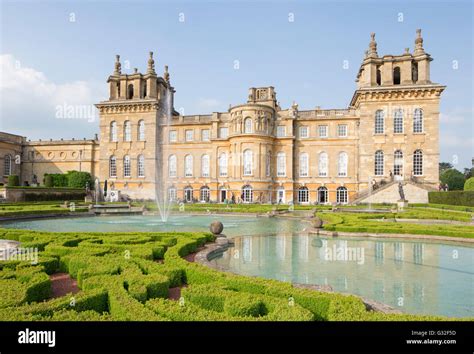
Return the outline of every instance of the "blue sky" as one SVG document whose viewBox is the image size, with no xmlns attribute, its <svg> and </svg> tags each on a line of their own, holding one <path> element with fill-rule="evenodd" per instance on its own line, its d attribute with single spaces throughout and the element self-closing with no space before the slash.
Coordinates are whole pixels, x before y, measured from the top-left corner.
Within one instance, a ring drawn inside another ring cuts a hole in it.
<svg viewBox="0 0 474 354">
<path fill-rule="evenodd" d="M 157 72 L 162 73 L 164 64 L 169 65 L 172 83 L 176 89 L 175 107 L 188 115 L 227 110 L 229 105 L 246 101 L 248 87 L 271 85 L 275 87 L 280 104 L 286 108 L 295 100 L 301 109 L 347 107 L 354 91 L 356 74 L 370 39 L 370 32 L 375 32 L 379 54 L 401 54 L 407 46 L 413 51 L 416 28 L 423 28 L 424 49 L 432 55 L 431 81 L 447 85 L 441 104 L 441 160 L 455 163 L 458 169 L 470 166 L 474 151 L 473 98 L 473 1 L 411 1 L 388 2 L 364 1 L 163 1 L 1 1 L 0 51 L 2 62 L 0 130 L 16 133 L 35 139 L 92 137 L 98 130 L 98 119 L 57 119 L 55 115 L 57 104 L 90 105 L 105 98 L 107 94 L 106 78 L 112 72 L 115 53 L 121 55 L 123 72 L 131 72 L 135 66 L 145 72 L 148 51 L 154 51 Z M 126 60 L 130 62 L 130 69 L 123 68 Z M 347 69 L 342 68 L 346 59 L 349 65 Z M 240 68 L 233 68 L 237 59 Z M 294 14 L 294 23 L 288 20 Z"/>
</svg>

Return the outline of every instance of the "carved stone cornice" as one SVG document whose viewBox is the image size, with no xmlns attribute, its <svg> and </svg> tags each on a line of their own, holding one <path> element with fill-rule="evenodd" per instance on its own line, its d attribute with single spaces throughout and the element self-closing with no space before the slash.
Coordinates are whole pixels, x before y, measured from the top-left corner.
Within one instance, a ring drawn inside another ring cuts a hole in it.
<svg viewBox="0 0 474 354">
<path fill-rule="evenodd" d="M 155 102 L 147 102 L 143 101 L 139 102 L 134 102 L 130 101 L 126 102 L 119 102 L 105 102 L 94 105 L 98 108 L 100 114 L 129 113 L 139 113 L 150 112 L 159 110 L 160 106 L 158 102 L 154 101 Z"/>
<path fill-rule="evenodd" d="M 430 85 L 418 86 L 420 85 L 404 86 L 376 87 L 362 88 L 355 91 L 349 106 L 352 107 L 357 108 L 361 101 L 367 101 L 365 102 L 376 101 L 383 102 L 384 100 L 403 99 L 415 99 L 438 98 L 447 86 L 434 84 Z"/>
</svg>

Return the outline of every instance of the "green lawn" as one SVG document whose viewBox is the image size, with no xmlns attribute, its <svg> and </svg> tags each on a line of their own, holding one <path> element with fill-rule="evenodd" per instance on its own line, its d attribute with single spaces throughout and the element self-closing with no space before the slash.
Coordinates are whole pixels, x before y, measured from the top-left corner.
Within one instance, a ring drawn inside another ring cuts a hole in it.
<svg viewBox="0 0 474 354">
<path fill-rule="evenodd" d="M 69 213 L 72 211 L 68 208 L 61 207 L 61 203 L 57 201 L 53 202 L 30 202 L 8 203 L 4 203 L 0 204 L 0 217 L 5 217 L 25 215 L 50 214 L 65 213 Z M 75 212 L 84 212 L 88 210 L 87 206 L 81 201 L 70 201 L 75 203 Z"/>
<path fill-rule="evenodd" d="M 23 247 L 36 247 L 41 251 L 37 266 L 25 261 L 12 261 L 0 262 L 0 321 L 142 321 L 376 321 L 383 320 L 434 321 L 447 319 L 439 316 L 401 315 L 387 315 L 367 311 L 359 298 L 339 294 L 318 292 L 294 287 L 288 283 L 221 272 L 195 263 L 190 263 L 182 258 L 213 238 L 211 234 L 199 233 L 55 233 L 0 229 L 0 238 L 19 240 Z M 50 300 L 51 283 L 48 275 L 59 271 L 69 273 L 78 283 L 81 292 Z M 169 287 L 188 286 L 182 289 L 180 301 L 168 299 Z"/>
</svg>

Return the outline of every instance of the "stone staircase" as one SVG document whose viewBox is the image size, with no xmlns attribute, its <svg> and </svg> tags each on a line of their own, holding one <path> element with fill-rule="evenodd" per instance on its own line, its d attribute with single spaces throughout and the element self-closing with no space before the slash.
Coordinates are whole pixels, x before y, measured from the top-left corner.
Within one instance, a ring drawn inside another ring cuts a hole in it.
<svg viewBox="0 0 474 354">
<path fill-rule="evenodd" d="M 396 203 L 400 198 L 398 187 L 398 181 L 392 181 L 374 190 L 370 194 L 368 189 L 362 191 L 356 195 L 351 204 L 370 203 Z M 428 191 L 434 191 L 435 189 L 425 184 L 412 181 L 402 181 L 403 190 L 405 195 L 405 199 L 410 203 L 428 203 Z"/>
</svg>

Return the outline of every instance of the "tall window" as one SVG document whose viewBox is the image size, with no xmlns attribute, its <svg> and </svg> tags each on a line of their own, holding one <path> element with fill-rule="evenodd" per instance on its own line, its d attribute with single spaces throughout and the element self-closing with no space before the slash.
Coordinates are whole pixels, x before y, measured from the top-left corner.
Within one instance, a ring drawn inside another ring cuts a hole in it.
<svg viewBox="0 0 474 354">
<path fill-rule="evenodd" d="M 277 137 L 285 137 L 286 135 L 286 127 L 284 126 L 277 126 Z"/>
<path fill-rule="evenodd" d="M 347 188 L 345 187 L 338 187 L 336 191 L 336 202 L 339 204 L 344 204 L 348 203 L 348 195 Z"/>
<path fill-rule="evenodd" d="M 328 175 L 328 154 L 324 152 L 321 152 L 319 155 L 319 161 L 318 165 L 319 175 L 321 177 L 327 177 Z"/>
<path fill-rule="evenodd" d="M 308 203 L 309 201 L 309 191 L 307 187 L 302 187 L 298 189 L 298 203 Z"/>
<path fill-rule="evenodd" d="M 413 131 L 415 133 L 422 133 L 423 131 L 423 113 L 422 109 L 418 108 L 414 111 Z"/>
<path fill-rule="evenodd" d="M 138 177 L 145 177 L 145 159 L 143 155 L 139 155 L 137 159 L 137 171 Z"/>
<path fill-rule="evenodd" d="M 242 201 L 247 203 L 251 203 L 253 200 L 253 190 L 251 186 L 249 185 L 247 185 L 242 188 Z"/>
<path fill-rule="evenodd" d="M 185 140 L 188 141 L 193 141 L 194 139 L 194 130 L 186 130 L 185 133 Z"/>
<path fill-rule="evenodd" d="M 395 67 L 393 70 L 393 84 L 395 85 L 399 85 L 401 81 L 400 69 L 399 67 Z"/>
<path fill-rule="evenodd" d="M 176 177 L 177 175 L 177 159 L 176 155 L 170 155 L 168 159 L 168 173 L 169 177 Z"/>
<path fill-rule="evenodd" d="M 376 81 L 377 85 L 379 85 L 380 87 L 381 83 L 381 73 L 380 66 L 377 66 L 376 75 Z"/>
<path fill-rule="evenodd" d="M 112 142 L 116 142 L 117 140 L 117 125 L 116 121 L 112 121 L 110 124 L 110 141 Z"/>
<path fill-rule="evenodd" d="M 394 154 L 394 172 L 393 170 L 394 176 L 402 176 L 403 172 L 403 152 L 400 150 L 396 150 Z"/>
<path fill-rule="evenodd" d="M 117 178 L 117 173 L 116 158 L 115 156 L 111 156 L 109 159 L 109 177 L 115 178 L 116 176 Z"/>
<path fill-rule="evenodd" d="M 277 175 L 278 177 L 282 177 L 286 176 L 286 156 L 284 152 L 279 152 L 277 155 Z"/>
<path fill-rule="evenodd" d="M 219 138 L 226 139 L 228 136 L 228 128 L 226 127 L 222 127 L 220 128 L 219 129 Z"/>
<path fill-rule="evenodd" d="M 394 111 L 394 133 L 403 133 L 403 111 L 400 109 L 398 109 Z"/>
<path fill-rule="evenodd" d="M 301 126 L 299 129 L 299 137 L 302 138 L 308 138 L 309 134 L 308 131 L 309 133 L 308 127 L 306 126 Z"/>
<path fill-rule="evenodd" d="M 249 149 L 248 149 L 244 151 L 243 156 L 243 167 L 244 169 L 243 174 L 244 176 L 248 176 L 252 175 L 253 165 L 253 154 L 251 150 Z"/>
<path fill-rule="evenodd" d="M 139 141 L 145 141 L 145 124 L 144 120 L 140 120 L 138 123 L 138 137 Z"/>
<path fill-rule="evenodd" d="M 130 121 L 125 121 L 124 124 L 124 141 L 131 141 L 131 125 Z"/>
<path fill-rule="evenodd" d="M 169 132 L 169 142 L 176 142 L 177 140 L 177 132 L 176 130 L 172 130 L 170 131 Z"/>
<path fill-rule="evenodd" d="M 124 168 L 124 177 L 131 177 L 131 163 L 130 156 L 126 155 L 123 160 Z"/>
<path fill-rule="evenodd" d="M 345 124 L 342 124 L 338 125 L 338 137 L 347 137 L 347 125 Z"/>
<path fill-rule="evenodd" d="M 377 176 L 382 176 L 384 173 L 384 155 L 383 151 L 379 150 L 375 152 L 375 159 L 374 174 Z"/>
<path fill-rule="evenodd" d="M 244 121 L 244 132 L 247 133 L 252 133 L 252 119 L 248 117 Z"/>
<path fill-rule="evenodd" d="M 299 159 L 299 173 L 300 177 L 308 177 L 309 163 L 309 157 L 308 153 L 301 153 Z"/>
<path fill-rule="evenodd" d="M 4 175 L 7 176 L 11 175 L 12 167 L 11 160 L 11 156 L 9 155 L 5 155 L 4 160 Z"/>
<path fill-rule="evenodd" d="M 134 95 L 134 89 L 133 84 L 129 84 L 128 86 L 127 95 L 127 99 L 132 99 Z"/>
<path fill-rule="evenodd" d="M 271 151 L 268 151 L 266 155 L 266 163 L 265 167 L 266 175 L 267 177 L 271 176 L 271 160 L 272 158 Z"/>
<path fill-rule="evenodd" d="M 185 177 L 192 177 L 193 175 L 193 156 L 191 155 L 186 155 L 185 158 Z"/>
<path fill-rule="evenodd" d="M 175 187 L 170 187 L 168 190 L 168 200 L 171 202 L 176 201 L 177 197 L 177 191 Z"/>
<path fill-rule="evenodd" d="M 206 154 L 201 157 L 201 176 L 204 177 L 209 177 L 210 171 L 210 160 L 209 155 Z"/>
<path fill-rule="evenodd" d="M 209 129 L 205 129 L 201 131 L 201 140 L 204 141 L 209 141 L 210 139 L 210 131 Z"/>
<path fill-rule="evenodd" d="M 186 202 L 193 202 L 193 188 L 190 186 L 184 188 L 184 198 Z"/>
<path fill-rule="evenodd" d="M 209 202 L 210 198 L 210 191 L 209 187 L 205 186 L 204 186 L 200 188 L 200 201 L 203 202 Z"/>
<path fill-rule="evenodd" d="M 318 193 L 318 203 L 321 204 L 326 204 L 328 201 L 328 191 L 326 187 L 319 187 L 317 191 Z"/>
<path fill-rule="evenodd" d="M 219 157 L 219 176 L 222 177 L 227 177 L 228 173 L 228 165 L 227 154 L 225 153 L 221 153 Z"/>
<path fill-rule="evenodd" d="M 384 132 L 384 112 L 381 110 L 377 110 L 375 114 L 375 134 L 383 134 Z"/>
<path fill-rule="evenodd" d="M 423 154 L 421 150 L 417 150 L 414 152 L 413 159 L 413 172 L 414 176 L 422 176 L 423 174 Z"/>
<path fill-rule="evenodd" d="M 341 177 L 345 177 L 347 176 L 348 164 L 348 156 L 346 152 L 340 152 L 338 158 L 338 176 Z"/>
<path fill-rule="evenodd" d="M 318 129 L 319 137 L 322 138 L 327 138 L 328 136 L 328 126 L 326 125 L 320 125 L 319 127 L 318 125 Z"/>
</svg>

